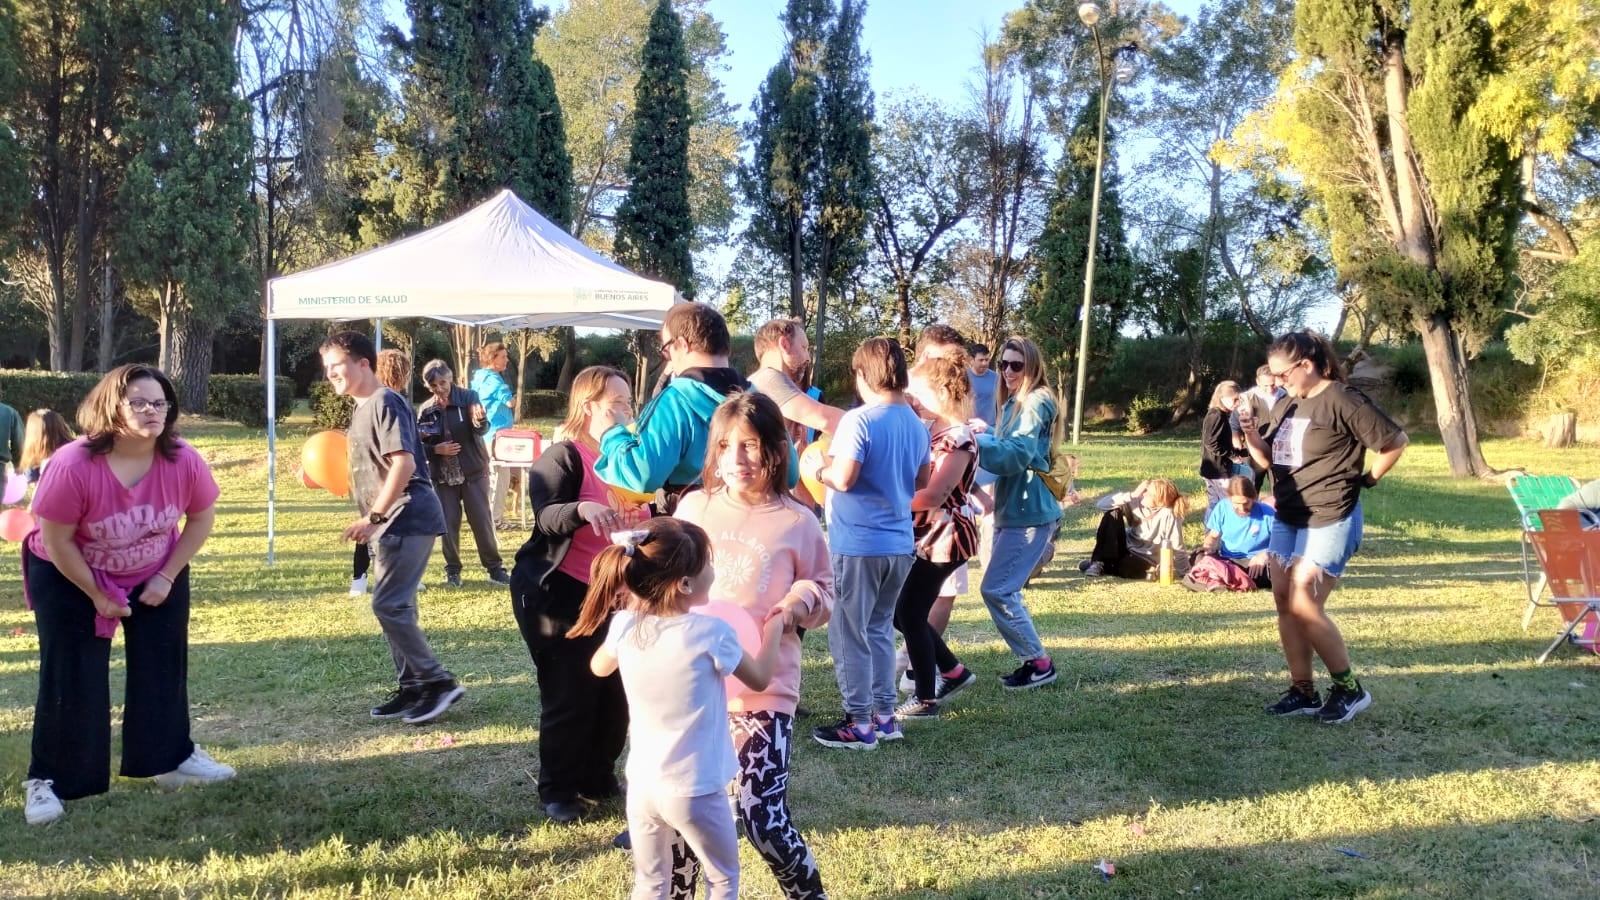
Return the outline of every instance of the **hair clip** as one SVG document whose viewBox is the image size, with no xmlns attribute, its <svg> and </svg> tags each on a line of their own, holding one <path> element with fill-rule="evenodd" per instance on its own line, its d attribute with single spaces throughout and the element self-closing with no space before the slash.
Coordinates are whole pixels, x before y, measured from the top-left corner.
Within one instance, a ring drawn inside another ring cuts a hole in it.
<svg viewBox="0 0 1600 900">
<path fill-rule="evenodd" d="M 642 529 L 613 532 L 609 535 L 612 544 L 623 548 L 626 555 L 630 557 L 634 555 L 635 548 L 649 536 L 650 531 Z"/>
</svg>

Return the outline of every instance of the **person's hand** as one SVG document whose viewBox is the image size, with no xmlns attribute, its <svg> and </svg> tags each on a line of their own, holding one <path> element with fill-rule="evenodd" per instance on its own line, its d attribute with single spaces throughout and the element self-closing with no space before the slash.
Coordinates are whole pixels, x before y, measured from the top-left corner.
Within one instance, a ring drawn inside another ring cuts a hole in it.
<svg viewBox="0 0 1600 900">
<path fill-rule="evenodd" d="M 461 450 L 461 446 L 458 442 L 450 441 L 444 441 L 434 446 L 434 451 L 437 455 L 444 456 L 455 456 L 459 454 Z"/>
<path fill-rule="evenodd" d="M 344 531 L 342 536 L 344 540 L 359 543 L 368 543 L 372 534 L 376 528 L 368 519 L 363 518 L 355 521 Z"/>
<path fill-rule="evenodd" d="M 989 424 L 980 418 L 972 418 L 967 421 L 967 426 L 970 432 L 975 436 L 989 431 Z"/>
<path fill-rule="evenodd" d="M 763 646 L 779 640 L 784 632 L 792 628 L 786 624 L 786 616 L 778 615 L 767 618 L 763 623 Z"/>
<path fill-rule="evenodd" d="M 1268 564 L 1267 553 L 1264 551 L 1253 556 L 1248 560 L 1246 568 L 1252 578 L 1258 578 L 1267 571 Z"/>
<path fill-rule="evenodd" d="M 579 516 L 592 527 L 597 535 L 604 537 L 615 531 L 626 530 L 638 521 L 639 517 L 637 510 L 618 510 L 608 505 L 593 501 L 584 501 L 579 504 L 578 511 Z"/>
<path fill-rule="evenodd" d="M 764 628 L 776 620 L 781 620 L 783 631 L 790 631 L 797 629 L 805 615 L 804 607 L 797 603 L 781 603 L 769 610 L 762 623 Z"/>
<path fill-rule="evenodd" d="M 802 454 L 800 463 L 802 478 L 818 482 L 822 482 L 821 473 L 826 467 L 829 458 L 820 453 L 807 455 Z"/>
<path fill-rule="evenodd" d="M 120 618 L 129 616 L 131 612 L 130 607 L 121 605 L 112 600 L 102 592 L 97 591 L 92 601 L 98 615 L 108 618 Z"/>
<path fill-rule="evenodd" d="M 474 403 L 471 408 L 471 415 L 475 427 L 482 426 L 486 420 L 486 412 L 481 403 Z"/>
<path fill-rule="evenodd" d="M 167 599 L 173 584 L 166 576 L 158 572 L 146 581 L 138 597 L 138 601 L 145 605 L 152 607 L 158 607 Z"/>
<path fill-rule="evenodd" d="M 1238 408 L 1238 418 L 1241 433 L 1247 436 L 1252 432 L 1256 430 L 1256 420 L 1253 412 L 1248 405 Z"/>
</svg>

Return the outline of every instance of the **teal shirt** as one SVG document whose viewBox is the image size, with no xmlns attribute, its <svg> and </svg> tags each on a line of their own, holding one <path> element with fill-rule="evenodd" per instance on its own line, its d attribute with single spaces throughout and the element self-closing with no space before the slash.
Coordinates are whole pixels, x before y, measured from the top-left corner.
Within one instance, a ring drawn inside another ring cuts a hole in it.
<svg viewBox="0 0 1600 900">
<path fill-rule="evenodd" d="M 1034 470 L 1048 471 L 1051 463 L 1053 429 L 1057 410 L 1055 402 L 1047 390 L 1037 389 L 1021 400 L 1015 397 L 1009 398 L 1001 410 L 995 431 L 978 436 L 979 466 L 998 476 L 994 486 L 996 527 L 1004 528 L 1040 526 L 1057 522 L 1062 516 L 1060 504 Z"/>
<path fill-rule="evenodd" d="M 16 410 L 8 405 L 0 402 L 0 465 L 8 464 L 13 465 L 20 459 L 24 441 L 23 419 Z"/>
</svg>

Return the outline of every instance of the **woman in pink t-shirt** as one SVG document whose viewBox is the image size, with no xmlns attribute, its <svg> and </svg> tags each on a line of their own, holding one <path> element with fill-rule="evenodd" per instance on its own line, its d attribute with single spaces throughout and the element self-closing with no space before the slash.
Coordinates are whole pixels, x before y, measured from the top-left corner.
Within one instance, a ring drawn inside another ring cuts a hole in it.
<svg viewBox="0 0 1600 900">
<path fill-rule="evenodd" d="M 621 793 L 614 769 L 624 747 L 628 724 L 626 699 L 618 676 L 599 678 L 590 671 L 589 660 L 602 643 L 607 629 L 579 638 L 565 637 L 576 622 L 589 584 L 592 560 L 608 544 L 610 532 L 629 528 L 649 512 L 619 503 L 595 473 L 600 438 L 608 428 L 631 420 L 631 392 L 625 376 L 613 367 L 595 366 L 582 370 L 573 381 L 567 417 L 560 429 L 567 439 L 551 444 L 532 465 L 528 479 L 528 502 L 536 512 L 533 533 L 517 553 L 510 588 L 514 615 L 535 664 L 540 703 L 538 791 L 546 814 L 558 822 L 575 822 L 585 810 L 584 802 L 613 797 Z"/>
<path fill-rule="evenodd" d="M 797 628 L 817 628 L 827 623 L 832 612 L 834 581 L 828 547 L 815 514 L 782 489 L 788 482 L 789 448 L 784 419 L 776 403 L 766 395 L 748 392 L 734 395 L 718 408 L 711 421 L 702 491 L 685 494 L 674 516 L 701 526 L 711 537 L 716 578 L 711 596 L 743 607 L 758 625 L 780 616 L 787 625 L 780 641 L 777 667 L 767 688 L 729 697 L 729 723 L 739 767 L 737 811 L 748 839 L 770 868 L 786 898 L 797 900 L 826 896 L 813 854 L 795 824 L 788 805 L 787 790 L 794 721 L 801 676 L 801 641 Z M 693 863 L 686 863 L 674 876 L 676 890 L 693 886 Z"/>
<path fill-rule="evenodd" d="M 24 542 L 25 591 L 36 617 L 40 643 L 40 683 L 33 730 L 25 815 L 30 824 L 43 824 L 64 814 L 62 801 L 103 793 L 109 788 L 110 722 L 109 663 L 111 639 L 120 624 L 126 631 L 126 688 L 121 775 L 153 778 L 164 788 L 232 779 L 235 770 L 216 762 L 191 740 L 187 686 L 189 597 L 189 564 L 211 532 L 219 489 L 202 457 L 176 435 L 177 399 L 169 379 L 156 368 L 128 364 L 106 374 L 80 405 L 77 419 L 84 436 L 56 452 L 32 500 L 38 527 Z"/>
</svg>

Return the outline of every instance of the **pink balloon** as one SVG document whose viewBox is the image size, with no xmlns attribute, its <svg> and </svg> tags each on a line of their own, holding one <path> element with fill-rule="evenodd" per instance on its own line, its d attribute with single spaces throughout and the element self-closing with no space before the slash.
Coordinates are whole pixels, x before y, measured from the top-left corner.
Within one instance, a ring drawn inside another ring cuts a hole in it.
<svg viewBox="0 0 1600 900">
<path fill-rule="evenodd" d="M 694 612 L 724 621 L 733 628 L 744 651 L 753 656 L 758 655 L 761 649 L 762 640 L 760 627 L 748 610 L 731 602 L 714 600 L 702 606 L 694 608 Z M 741 696 L 750 691 L 749 687 L 730 673 L 725 680 L 726 693 L 730 699 Z"/>
<path fill-rule="evenodd" d="M 27 510 L 20 508 L 11 508 L 0 512 L 0 537 L 11 542 L 19 542 L 33 530 L 35 523 L 33 517 Z"/>
<path fill-rule="evenodd" d="M 4 485 L 3 493 L 0 497 L 0 502 L 8 505 L 20 502 L 26 494 L 28 483 L 26 474 L 19 472 L 14 472 L 7 479 Z"/>
</svg>

